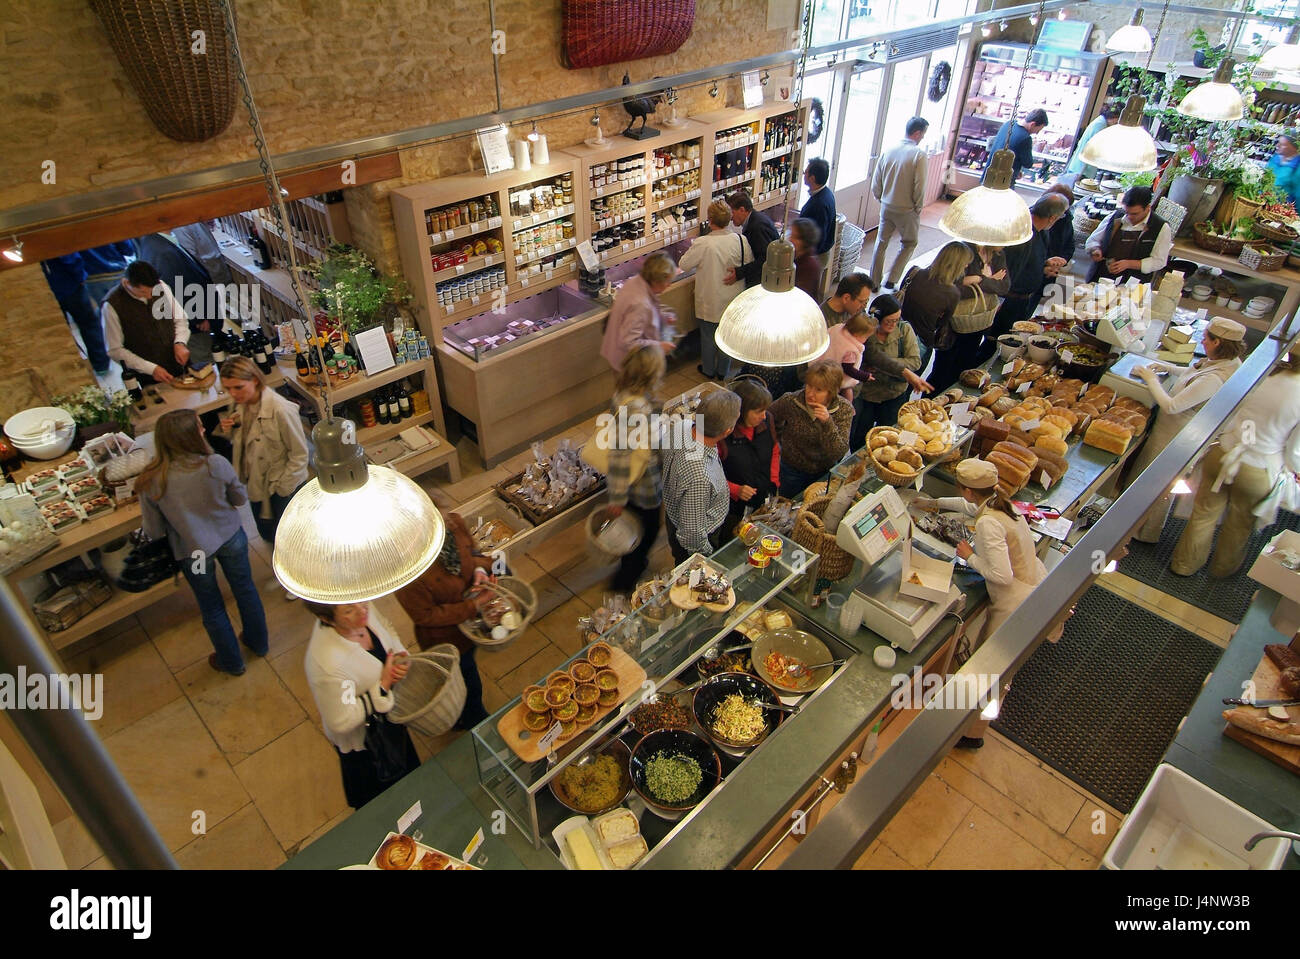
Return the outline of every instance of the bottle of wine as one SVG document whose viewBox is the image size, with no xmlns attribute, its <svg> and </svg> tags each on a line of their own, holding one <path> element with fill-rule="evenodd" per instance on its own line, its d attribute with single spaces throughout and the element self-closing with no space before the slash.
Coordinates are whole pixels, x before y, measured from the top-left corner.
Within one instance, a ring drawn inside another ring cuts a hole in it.
<svg viewBox="0 0 1300 959">
<path fill-rule="evenodd" d="M 385 393 L 381 390 L 374 394 L 376 413 L 376 417 L 379 424 L 386 424 L 390 423 L 389 411 Z"/>
<path fill-rule="evenodd" d="M 124 368 L 122 378 L 123 387 L 133 401 L 139 401 L 143 396 L 143 392 L 135 373 L 129 369 Z"/>
<path fill-rule="evenodd" d="M 223 328 L 218 328 L 212 335 L 212 357 L 214 365 L 219 366 L 223 365 L 227 358 L 227 334 Z"/>
<path fill-rule="evenodd" d="M 409 419 L 412 415 L 412 407 L 408 392 L 404 382 L 398 385 L 398 402 L 400 417 L 402 419 Z"/>
<path fill-rule="evenodd" d="M 274 366 L 274 361 L 269 358 L 264 335 L 259 334 L 255 339 L 253 359 L 259 369 L 264 373 L 269 373 Z"/>
<path fill-rule="evenodd" d="M 321 374 L 322 369 L 320 359 L 320 355 L 316 347 L 317 341 L 317 337 L 309 337 L 307 357 L 311 375 Z"/>
<path fill-rule="evenodd" d="M 273 266 L 269 247 L 260 237 L 255 227 L 250 229 L 248 243 L 255 256 L 255 262 L 259 269 L 267 270 Z"/>
</svg>

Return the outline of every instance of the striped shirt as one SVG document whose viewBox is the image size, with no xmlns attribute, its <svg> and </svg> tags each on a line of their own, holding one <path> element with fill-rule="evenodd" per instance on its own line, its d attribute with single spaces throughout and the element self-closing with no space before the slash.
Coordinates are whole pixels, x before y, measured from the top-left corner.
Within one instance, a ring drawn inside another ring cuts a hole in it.
<svg viewBox="0 0 1300 959">
<path fill-rule="evenodd" d="M 691 439 L 684 449 L 671 449 L 663 452 L 663 498 L 667 515 L 677 531 L 678 542 L 688 551 L 709 555 L 712 551 L 708 536 L 723 524 L 729 511 L 729 495 L 727 482 L 716 448 Z"/>
</svg>

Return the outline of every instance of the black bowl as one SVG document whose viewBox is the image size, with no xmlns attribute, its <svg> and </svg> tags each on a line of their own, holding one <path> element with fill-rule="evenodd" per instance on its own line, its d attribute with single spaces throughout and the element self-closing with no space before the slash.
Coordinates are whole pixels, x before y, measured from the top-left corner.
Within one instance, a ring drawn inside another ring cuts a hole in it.
<svg viewBox="0 0 1300 959">
<path fill-rule="evenodd" d="M 694 694 L 693 703 L 694 714 L 697 722 L 709 738 L 719 745 L 735 749 L 749 749 L 764 741 L 779 724 L 783 713 L 778 710 L 764 710 L 763 715 L 765 723 L 763 730 L 753 739 L 746 741 L 735 741 L 724 737 L 713 729 L 714 713 L 728 696 L 734 694 L 742 695 L 746 700 L 755 700 L 770 705 L 779 705 L 779 696 L 765 681 L 746 673 L 734 672 L 724 672 L 713 677 L 699 687 Z"/>
<path fill-rule="evenodd" d="M 699 804 L 721 781 L 721 763 L 719 755 L 710 743 L 697 734 L 683 729 L 667 728 L 649 733 L 639 741 L 632 751 L 629 766 L 633 786 L 642 799 L 653 809 L 676 813 L 684 812 Z M 700 766 L 704 776 L 695 792 L 684 802 L 673 804 L 657 799 L 649 790 L 646 779 L 646 764 L 661 752 L 670 756 L 684 755 L 694 759 Z"/>
</svg>

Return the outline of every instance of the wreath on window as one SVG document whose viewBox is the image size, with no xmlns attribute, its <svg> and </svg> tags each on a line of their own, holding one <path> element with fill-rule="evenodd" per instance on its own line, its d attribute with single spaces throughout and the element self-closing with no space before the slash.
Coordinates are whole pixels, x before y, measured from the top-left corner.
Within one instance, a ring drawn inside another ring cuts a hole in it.
<svg viewBox="0 0 1300 959">
<path fill-rule="evenodd" d="M 930 102 L 939 102 L 946 96 L 951 80 L 951 66 L 945 61 L 941 61 L 933 67 L 929 83 L 928 98 Z"/>
<path fill-rule="evenodd" d="M 812 98 L 809 109 L 809 124 L 808 141 L 809 145 L 816 143 L 822 134 L 824 127 L 824 108 L 822 102 L 819 98 Z"/>
</svg>

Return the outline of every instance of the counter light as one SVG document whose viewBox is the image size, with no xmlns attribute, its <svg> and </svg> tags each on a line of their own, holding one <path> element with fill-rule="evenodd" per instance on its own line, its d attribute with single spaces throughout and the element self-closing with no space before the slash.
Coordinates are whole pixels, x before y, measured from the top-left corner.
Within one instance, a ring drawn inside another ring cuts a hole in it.
<svg viewBox="0 0 1300 959">
<path fill-rule="evenodd" d="M 1142 25 L 1144 12 L 1140 6 L 1135 11 L 1129 24 L 1120 28 L 1107 40 L 1105 48 L 1108 53 L 1128 53 L 1137 54 L 1150 52 L 1152 48 L 1152 39 L 1147 29 Z"/>
<path fill-rule="evenodd" d="M 1081 154 L 1082 161 L 1097 168 L 1119 173 L 1151 171 L 1157 169 L 1158 161 L 1155 142 L 1150 133 L 1140 125 L 1146 99 L 1135 93 L 1129 97 L 1118 123 L 1103 129 L 1094 135 L 1085 146 Z"/>
<path fill-rule="evenodd" d="M 811 362 L 821 356 L 829 345 L 828 329 L 819 304 L 804 292 L 794 286 L 794 247 L 788 240 L 778 239 L 769 244 L 761 285 L 744 290 L 727 306 L 720 319 L 715 338 L 718 349 L 740 361 L 766 367 L 788 366 Z"/>
<path fill-rule="evenodd" d="M 1011 246 L 1024 242 L 1032 236 L 1032 221 L 1026 201 L 1014 190 L 1012 183 L 1014 154 L 1008 150 L 999 150 L 994 154 L 982 185 L 964 193 L 951 204 L 938 225 L 943 231 L 956 239 L 975 244 L 994 246 Z"/>
<path fill-rule="evenodd" d="M 1213 79 L 1194 88 L 1177 106 L 1177 112 L 1186 116 L 1213 122 L 1231 122 L 1242 119 L 1244 112 L 1244 104 L 1241 94 L 1231 83 L 1236 61 L 1232 58 L 1226 58 L 1219 64 Z"/>
</svg>

